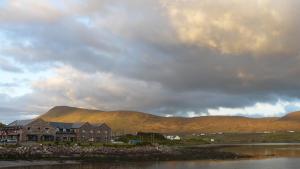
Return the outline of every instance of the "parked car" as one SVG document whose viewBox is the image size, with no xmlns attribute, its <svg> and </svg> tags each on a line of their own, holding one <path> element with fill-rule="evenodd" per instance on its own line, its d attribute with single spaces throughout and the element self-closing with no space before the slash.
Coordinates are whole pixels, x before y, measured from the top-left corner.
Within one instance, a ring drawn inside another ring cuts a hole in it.
<svg viewBox="0 0 300 169">
<path fill-rule="evenodd" d="M 7 140 L 2 139 L 1 141 L 0 139 L 0 145 L 5 145 L 6 141 Z"/>
<path fill-rule="evenodd" d="M 4 140 L 0 140 L 0 145 L 17 145 L 18 141 L 15 139 L 2 139 Z"/>
<path fill-rule="evenodd" d="M 6 144 L 15 145 L 19 142 L 15 139 L 7 139 L 6 142 Z"/>
</svg>

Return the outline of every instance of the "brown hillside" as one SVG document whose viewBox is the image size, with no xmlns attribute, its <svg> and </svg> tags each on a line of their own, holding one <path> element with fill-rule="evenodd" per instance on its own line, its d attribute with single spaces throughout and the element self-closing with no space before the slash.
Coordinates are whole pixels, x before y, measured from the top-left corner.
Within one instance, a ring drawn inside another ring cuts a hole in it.
<svg viewBox="0 0 300 169">
<path fill-rule="evenodd" d="M 300 122 L 300 111 L 296 112 L 294 112 L 290 113 L 285 116 L 284 115 L 281 119 L 280 117 L 280 120 L 285 121 L 295 121 Z"/>
<path fill-rule="evenodd" d="M 212 116 L 191 118 L 175 117 L 165 117 L 157 116 L 140 112 L 128 111 L 106 111 L 92 110 L 63 106 L 59 106 L 53 108 L 40 117 L 47 121 L 70 122 L 79 122 L 102 123 L 104 122 L 111 126 L 114 132 L 125 133 L 133 133 L 139 131 L 152 132 L 185 134 L 190 133 L 213 132 L 253 132 L 294 130 L 300 131 L 300 119 L 291 117 L 292 118 L 250 118 L 235 116 Z"/>
</svg>

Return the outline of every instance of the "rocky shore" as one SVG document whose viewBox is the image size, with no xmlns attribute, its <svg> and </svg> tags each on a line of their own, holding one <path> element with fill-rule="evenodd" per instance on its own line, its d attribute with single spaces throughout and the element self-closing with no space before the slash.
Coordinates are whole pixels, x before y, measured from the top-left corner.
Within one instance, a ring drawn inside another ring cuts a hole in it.
<svg viewBox="0 0 300 169">
<path fill-rule="evenodd" d="M 104 147 L 106 146 L 95 147 L 67 146 L 32 145 L 30 146 L 8 147 L 0 147 L 0 160 L 68 160 L 93 161 L 139 161 L 143 160 L 147 161 L 158 160 L 189 160 L 212 159 L 232 159 L 243 158 L 245 157 L 234 153 L 217 151 L 219 150 L 215 146 L 214 148 L 206 147 L 178 147 L 156 146 L 146 146 L 126 148 Z"/>
</svg>

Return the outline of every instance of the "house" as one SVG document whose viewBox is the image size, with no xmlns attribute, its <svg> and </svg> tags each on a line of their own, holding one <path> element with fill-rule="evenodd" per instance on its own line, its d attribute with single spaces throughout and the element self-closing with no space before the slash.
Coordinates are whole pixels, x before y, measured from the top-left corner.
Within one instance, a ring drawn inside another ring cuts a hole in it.
<svg viewBox="0 0 300 169">
<path fill-rule="evenodd" d="M 109 142 L 111 139 L 111 128 L 107 125 L 105 123 L 101 124 L 93 125 L 87 122 L 81 123 L 72 123 L 52 122 L 48 122 L 41 119 L 34 119 L 30 120 L 16 120 L 0 130 L 0 139 L 7 139 L 16 140 L 19 142 L 28 142 L 51 141 L 67 141 L 76 142 L 74 141 L 83 142 Z"/>
<path fill-rule="evenodd" d="M 104 123 L 103 124 L 93 125 L 87 122 L 79 123 L 71 123 L 53 122 L 49 122 L 52 127 L 56 128 L 56 141 L 69 141 L 74 142 L 72 141 L 85 142 L 109 142 L 111 139 L 111 128 Z"/>
<path fill-rule="evenodd" d="M 56 131 L 54 127 L 49 124 L 49 122 L 47 122 L 41 119 L 34 119 L 29 123 L 25 125 L 24 126 L 22 129 L 22 134 L 20 138 L 21 141 L 54 141 L 56 136 Z"/>
<path fill-rule="evenodd" d="M 92 125 L 91 124 L 87 122 L 82 124 L 81 124 L 75 127 L 77 128 L 75 130 L 77 141 L 81 142 L 85 142 L 89 141 L 90 142 L 94 142 L 96 141 L 95 138 L 97 136 L 97 132 L 96 134 L 94 128 L 96 127 Z"/>
<path fill-rule="evenodd" d="M 37 119 L 33 120 L 17 120 L 11 123 L 7 126 L 2 129 L 1 130 L 2 135 L 2 139 L 7 139 L 16 140 L 19 142 L 41 141 L 54 141 L 55 137 L 55 128 L 49 125 L 49 123 L 41 119 Z"/>
<path fill-rule="evenodd" d="M 22 134 L 22 129 L 25 125 L 29 124 L 32 120 L 17 120 L 13 122 L 6 126 L 1 129 L 1 139 L 5 139 L 14 140 L 20 141 Z"/>
<path fill-rule="evenodd" d="M 50 125 L 55 128 L 56 132 L 56 137 L 55 141 L 75 141 L 76 139 L 76 135 L 73 127 L 73 123 L 69 123 L 53 122 L 49 122 Z"/>
<path fill-rule="evenodd" d="M 95 137 L 97 142 L 106 142 L 106 143 L 110 142 L 111 138 L 112 131 L 110 127 L 106 124 L 104 123 L 100 123 L 102 124 L 97 124 L 94 129 L 95 129 L 96 136 Z"/>
<path fill-rule="evenodd" d="M 177 136 L 166 136 L 166 139 L 171 140 L 177 140 L 177 141 L 181 140 L 180 136 L 176 135 Z"/>
</svg>

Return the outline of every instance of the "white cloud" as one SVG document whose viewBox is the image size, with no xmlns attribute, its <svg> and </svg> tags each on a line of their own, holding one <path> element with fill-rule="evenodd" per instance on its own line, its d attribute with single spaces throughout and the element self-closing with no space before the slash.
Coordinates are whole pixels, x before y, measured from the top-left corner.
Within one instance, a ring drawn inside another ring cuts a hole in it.
<svg viewBox="0 0 300 169">
<path fill-rule="evenodd" d="M 208 115 L 219 116 L 225 115 L 234 116 L 238 115 L 250 117 L 280 117 L 284 115 L 290 111 L 295 111 L 300 109 L 300 101 L 286 101 L 280 100 L 275 103 L 257 103 L 252 106 L 250 106 L 239 108 L 230 108 L 222 107 L 215 109 L 207 109 Z M 293 109 L 289 109 L 289 107 L 293 107 Z"/>
</svg>

